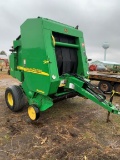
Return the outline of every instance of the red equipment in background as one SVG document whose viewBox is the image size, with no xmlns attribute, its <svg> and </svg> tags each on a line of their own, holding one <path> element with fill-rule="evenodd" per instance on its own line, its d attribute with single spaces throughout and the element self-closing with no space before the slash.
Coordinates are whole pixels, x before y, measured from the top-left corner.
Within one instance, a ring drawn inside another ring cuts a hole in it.
<svg viewBox="0 0 120 160">
<path fill-rule="evenodd" d="M 89 66 L 89 70 L 92 71 L 96 71 L 97 69 L 97 65 L 92 64 Z"/>
</svg>

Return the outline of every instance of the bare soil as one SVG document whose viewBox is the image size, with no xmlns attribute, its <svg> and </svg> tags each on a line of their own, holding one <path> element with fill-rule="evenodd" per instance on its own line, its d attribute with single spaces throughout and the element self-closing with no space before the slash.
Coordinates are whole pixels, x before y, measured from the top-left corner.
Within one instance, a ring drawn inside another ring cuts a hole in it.
<svg viewBox="0 0 120 160">
<path fill-rule="evenodd" d="M 112 122 L 106 123 L 107 111 L 90 100 L 77 97 L 62 101 L 55 104 L 49 109 L 41 113 L 41 117 L 35 122 L 31 122 L 27 114 L 27 106 L 22 111 L 18 113 L 14 113 L 9 110 L 6 105 L 4 97 L 4 93 L 6 88 L 11 85 L 19 84 L 19 82 L 7 74 L 7 72 L 0 72 L 0 160 L 120 160 L 120 116 L 118 115 L 111 114 L 110 118 Z M 116 95 L 113 100 L 114 104 L 120 105 L 120 97 Z M 107 99 L 109 100 L 109 95 L 107 95 Z"/>
</svg>

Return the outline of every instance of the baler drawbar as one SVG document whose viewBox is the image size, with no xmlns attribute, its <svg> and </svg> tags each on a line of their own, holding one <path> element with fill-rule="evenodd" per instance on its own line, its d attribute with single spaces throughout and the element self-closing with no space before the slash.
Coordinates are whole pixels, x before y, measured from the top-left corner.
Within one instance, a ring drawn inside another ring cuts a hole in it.
<svg viewBox="0 0 120 160">
<path fill-rule="evenodd" d="M 39 18 L 27 19 L 21 26 L 20 36 L 17 39 L 13 41 L 13 46 L 11 50 L 12 52 L 10 56 L 10 75 L 15 78 L 16 78 L 21 82 L 19 86 L 14 85 L 6 89 L 5 94 L 5 98 L 8 108 L 14 112 L 21 110 L 24 106 L 28 106 L 28 114 L 31 120 L 37 120 L 40 115 L 40 111 L 44 111 L 50 107 L 56 102 L 65 99 L 77 96 L 84 97 L 90 99 L 110 112 L 117 114 L 120 114 L 120 110 L 115 107 L 111 102 L 106 101 L 105 95 L 96 87 L 91 84 L 88 78 L 88 63 L 85 48 L 83 34 L 81 31 L 73 27 L 51 20 L 43 18 L 37 17 Z"/>
</svg>

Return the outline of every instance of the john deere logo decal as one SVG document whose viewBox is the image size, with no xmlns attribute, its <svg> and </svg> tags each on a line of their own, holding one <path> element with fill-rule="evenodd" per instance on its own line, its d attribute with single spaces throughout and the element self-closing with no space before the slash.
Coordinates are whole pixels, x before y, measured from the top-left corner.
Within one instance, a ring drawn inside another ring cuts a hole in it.
<svg viewBox="0 0 120 160">
<path fill-rule="evenodd" d="M 69 31 L 67 29 L 63 29 L 65 30 L 63 31 L 67 33 Z"/>
</svg>

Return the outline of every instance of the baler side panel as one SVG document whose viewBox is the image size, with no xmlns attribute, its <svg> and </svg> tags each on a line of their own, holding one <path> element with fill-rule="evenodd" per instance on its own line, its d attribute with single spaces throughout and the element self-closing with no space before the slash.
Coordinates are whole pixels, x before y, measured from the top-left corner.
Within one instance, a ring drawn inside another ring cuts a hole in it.
<svg viewBox="0 0 120 160">
<path fill-rule="evenodd" d="M 44 65 L 44 60 L 48 59 L 47 58 L 44 42 L 43 28 L 42 21 L 43 20 L 37 19 L 29 19 L 31 20 L 27 20 L 21 27 L 21 37 L 22 53 L 18 56 L 20 57 L 19 61 L 18 68 L 19 69 L 24 71 L 24 78 L 29 90 L 31 91 L 40 93 L 46 95 L 48 94 L 50 86 L 50 78 L 48 65 Z"/>
<path fill-rule="evenodd" d="M 15 72 L 17 68 L 17 58 L 15 57 L 17 57 L 16 53 L 12 53 L 9 58 L 10 64 L 10 74 L 14 77 L 16 78 L 15 73 Z"/>
</svg>

